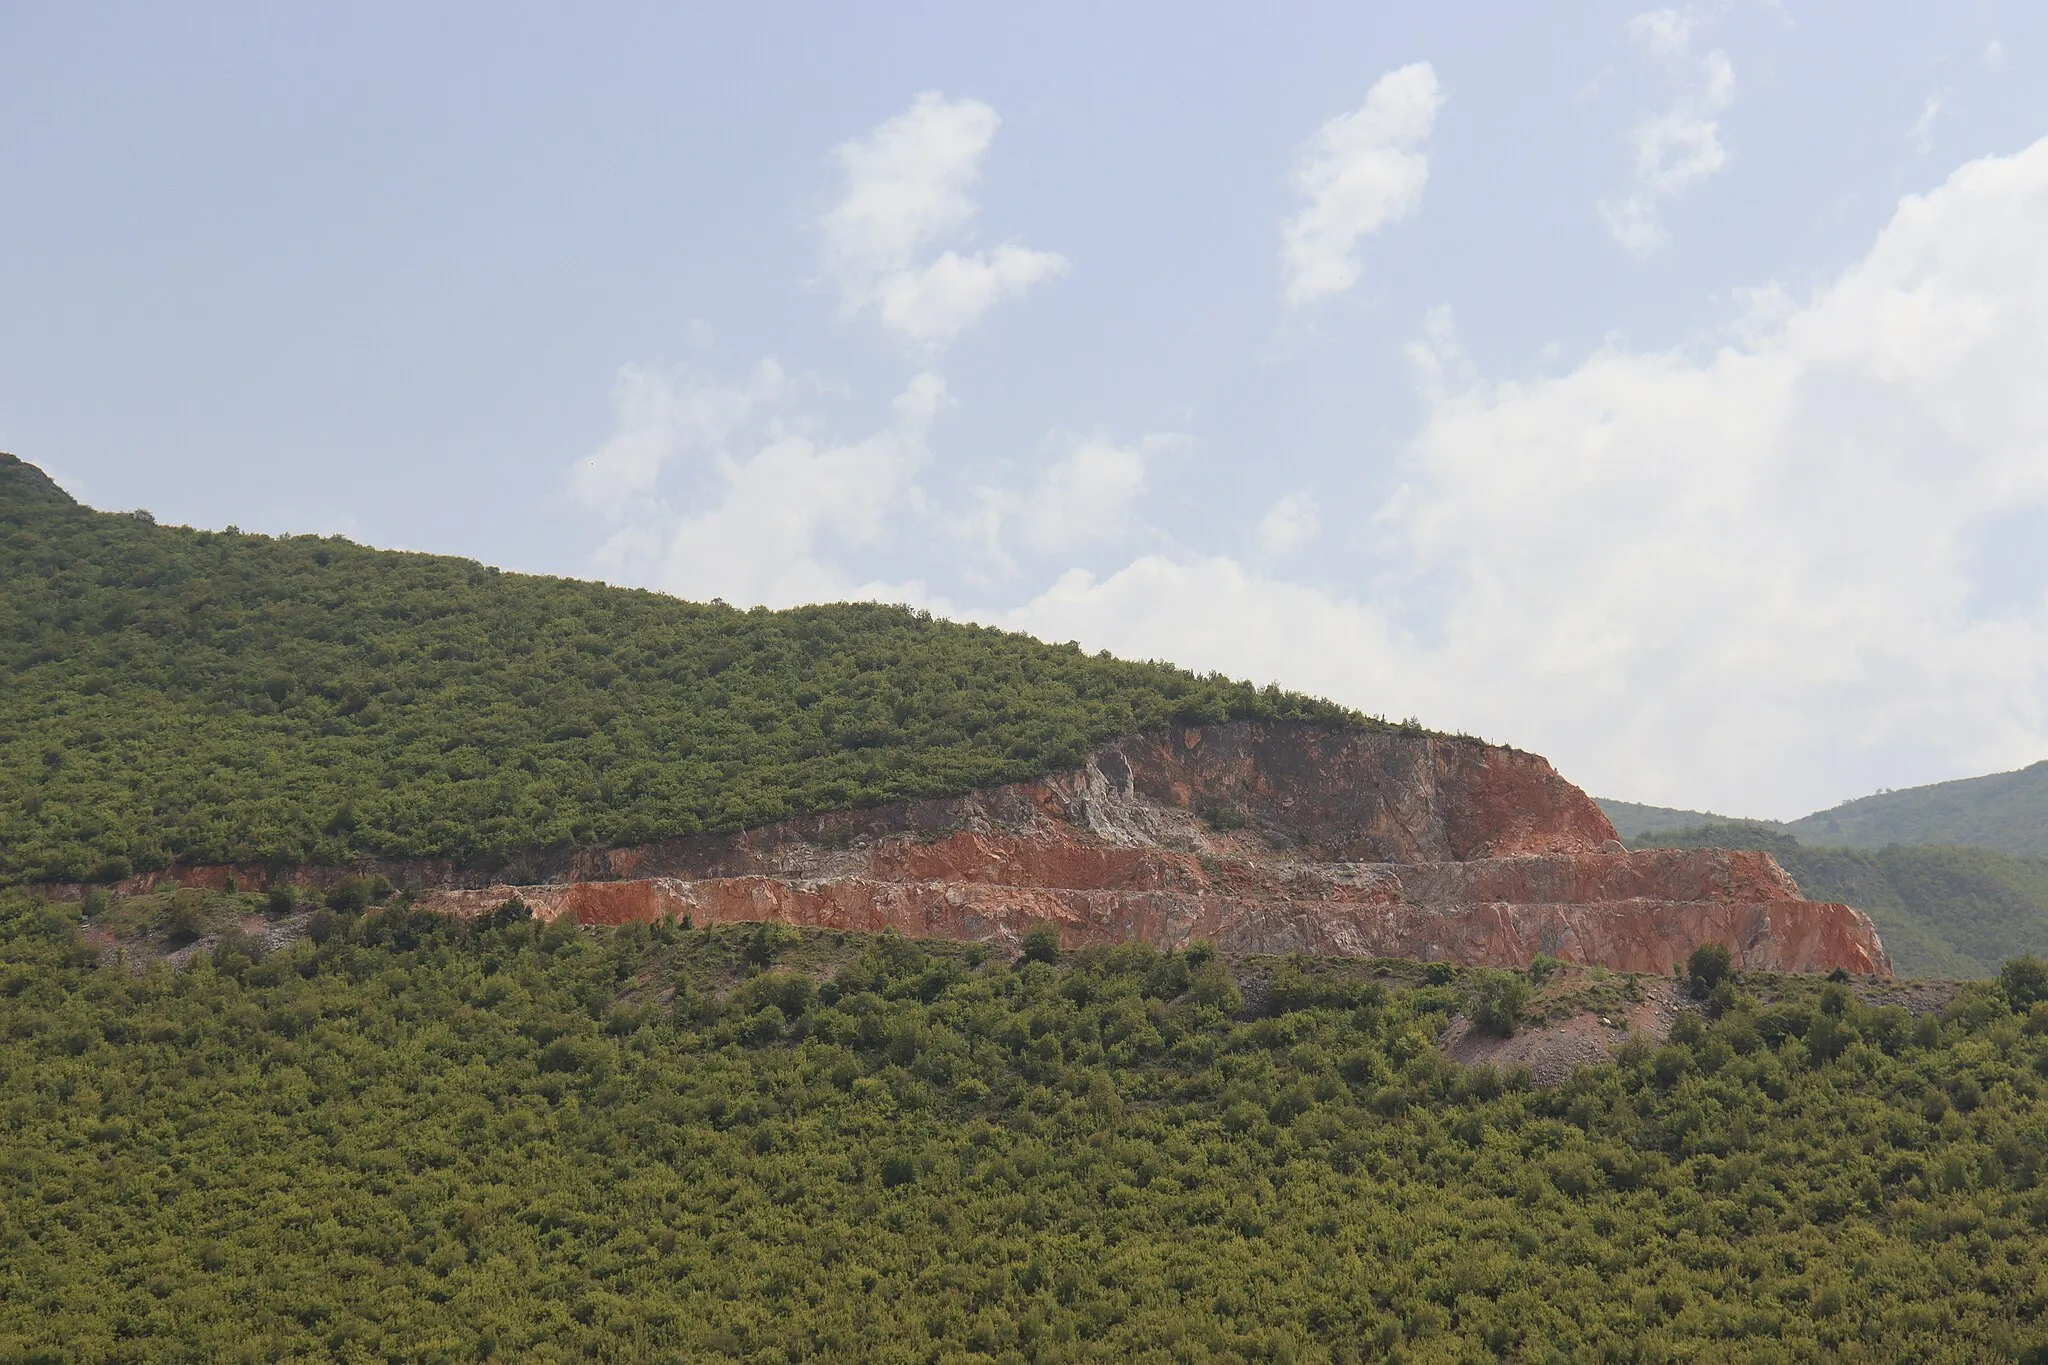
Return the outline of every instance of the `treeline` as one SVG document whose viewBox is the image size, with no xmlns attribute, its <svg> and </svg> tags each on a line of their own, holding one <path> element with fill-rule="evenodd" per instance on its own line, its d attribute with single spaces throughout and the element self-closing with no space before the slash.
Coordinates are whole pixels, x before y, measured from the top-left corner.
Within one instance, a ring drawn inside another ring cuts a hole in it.
<svg viewBox="0 0 2048 1365">
<path fill-rule="evenodd" d="M 1894 843 L 1981 846 L 2017 855 L 2048 856 L 2048 762 L 2038 762 L 2020 770 L 1887 792 L 1854 800 L 1790 823 L 1788 830 L 1810 844 L 1877 849 Z"/>
<path fill-rule="evenodd" d="M 1632 847 L 1755 847 L 1771 852 L 1809 898 L 1849 904 L 1869 914 L 1883 938 L 1896 970 L 1902 975 L 1983 978 L 1995 975 L 2003 961 L 2020 955 L 2048 953 L 2048 861 L 1975 846 L 1893 845 L 1878 849 L 1816 847 L 1767 825 L 1732 821 L 1645 834 L 1629 841 Z"/>
<path fill-rule="evenodd" d="M 1661 1046 L 1645 1041 L 1545 1092 L 1517 1073 L 1449 1063 L 1431 1041 L 1499 980 L 1411 964 L 1254 962 L 1258 989 L 1215 955 L 1127 948 L 1063 955 L 1041 938 L 1016 962 L 972 946 L 754 928 L 538 926 L 516 905 L 469 927 L 394 905 L 368 916 L 324 908 L 303 942 L 265 954 L 255 933 L 224 935 L 183 970 L 105 965 L 68 910 L 17 892 L 0 894 L 0 1350 L 13 1359 L 1332 1361 L 1371 1359 L 2036 1359 L 2048 1343 L 2048 980 L 2028 961 L 1927 1018 L 1865 1004 L 1851 984 L 1742 977 L 1716 982 Z"/>
<path fill-rule="evenodd" d="M 800 812 L 956 792 L 1072 766 L 1099 742 L 1142 728 L 1248 718 L 1374 724 L 1329 702 L 1157 664 L 1134 663 L 875 603 L 744 611 L 585 582 L 505 574 L 463 559 L 371 550 L 336 539 L 199 532 L 79 507 L 30 465 L 0 455 L 0 881 L 110 880 L 169 862 L 336 862 L 360 855 L 488 860 L 573 844 L 618 844 L 757 823 Z"/>
</svg>

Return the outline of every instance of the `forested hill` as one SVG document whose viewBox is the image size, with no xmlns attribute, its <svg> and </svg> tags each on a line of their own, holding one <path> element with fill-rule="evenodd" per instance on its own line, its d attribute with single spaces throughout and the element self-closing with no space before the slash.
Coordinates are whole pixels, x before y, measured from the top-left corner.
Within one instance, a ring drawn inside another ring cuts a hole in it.
<svg viewBox="0 0 2048 1365">
<path fill-rule="evenodd" d="M 1133 663 L 877 603 L 746 611 L 580 581 L 510 574 L 459 558 L 372 550 L 338 539 L 198 531 L 81 507 L 31 464 L 0 454 L 0 882 L 113 877 L 169 861 L 337 861 L 363 854 L 491 859 L 564 844 L 621 843 L 754 823 L 800 812 L 966 790 L 1074 765 L 1092 745 L 1133 730 L 1179 722 L 1274 717 L 1378 725 L 1331 703 L 1154 663 Z"/>
<path fill-rule="evenodd" d="M 1714 812 L 1662 807 L 1600 797 L 1599 803 L 1624 839 L 1667 831 L 1699 828 L 1729 823 L 1760 826 L 1788 832 L 1806 844 L 1877 850 L 1891 844 L 1976 846 L 2024 856 L 2048 856 L 2048 760 L 2020 770 L 1878 793 L 1787 822 L 1724 816 Z"/>
<path fill-rule="evenodd" d="M 1624 840 L 1657 834 L 1664 831 L 1690 830 L 1727 824 L 1738 824 L 1774 829 L 1783 828 L 1776 822 L 1725 816 L 1714 812 L 1662 807 L 1608 798 L 1596 798 L 1597 803 Z"/>
<path fill-rule="evenodd" d="M 1532 1088 L 1527 1070 L 1458 1066 L 1432 1045 L 1455 1012 L 1510 998 L 1590 1020 L 1661 984 L 1562 967 L 1533 999 L 1523 978 L 1430 964 L 1228 959 L 1141 947 L 992 956 L 983 946 L 746 927 L 534 925 L 513 907 L 466 924 L 399 906 L 370 917 L 321 911 L 298 942 L 265 953 L 256 935 L 224 936 L 182 972 L 97 965 L 90 941 L 143 908 L 105 903 L 89 925 L 18 889 L 0 897 L 0 1360 L 1151 1362 L 2041 1360 L 2048 1351 L 2048 974 L 2034 961 L 1914 1019 L 1878 984 L 1741 974 L 1679 1015 L 1662 1047 L 1638 1037 L 1552 1091 Z"/>
<path fill-rule="evenodd" d="M 1876 794 L 1807 816 L 1785 827 L 1808 843 L 1875 849 L 1893 843 L 1974 845 L 2022 855 L 2048 856 L 2048 760 L 2020 770 Z"/>
</svg>

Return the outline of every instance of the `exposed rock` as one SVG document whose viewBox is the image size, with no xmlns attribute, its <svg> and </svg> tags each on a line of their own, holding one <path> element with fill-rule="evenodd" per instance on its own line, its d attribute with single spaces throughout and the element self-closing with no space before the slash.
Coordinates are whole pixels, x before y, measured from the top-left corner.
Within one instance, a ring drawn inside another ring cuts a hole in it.
<svg viewBox="0 0 2048 1365">
<path fill-rule="evenodd" d="M 1845 906 L 1808 902 L 1767 853 L 1720 850 L 1622 851 L 1598 806 L 1537 755 L 1467 740 L 1282 724 L 1176 728 L 1103 746 L 1079 770 L 953 797 L 807 816 L 756 828 L 616 849 L 573 849 L 488 868 L 429 861 L 361 864 L 412 890 L 423 907 L 467 917 L 519 896 L 540 916 L 609 924 L 687 916 L 700 923 L 754 920 L 1015 944 L 1036 924 L 1056 924 L 1067 946 L 1139 940 L 1170 948 L 1205 939 L 1227 950 L 1402 957 L 1522 968 L 1537 954 L 1629 971 L 1667 972 L 1703 942 L 1724 943 L 1742 968 L 1889 972 L 1888 960 L 1869 919 Z M 349 869 L 186 868 L 134 878 L 122 889 L 141 892 L 164 882 L 261 888 L 280 875 L 322 886 Z"/>
</svg>

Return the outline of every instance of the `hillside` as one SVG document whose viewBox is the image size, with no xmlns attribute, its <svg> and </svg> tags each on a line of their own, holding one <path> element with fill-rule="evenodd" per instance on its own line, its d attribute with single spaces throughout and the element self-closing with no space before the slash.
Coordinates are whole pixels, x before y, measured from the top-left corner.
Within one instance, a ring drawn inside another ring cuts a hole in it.
<svg viewBox="0 0 2048 1365">
<path fill-rule="evenodd" d="M 1784 827 L 1806 843 L 1872 849 L 1892 844 L 1945 844 L 1983 847 L 2018 855 L 2048 856 L 2048 760 L 2019 770 L 1871 795 L 1792 821 Z"/>
<path fill-rule="evenodd" d="M 1625 840 L 1669 830 L 1684 830 L 1730 822 L 1776 828 L 1775 822 L 1739 820 L 1712 812 L 1661 807 L 1607 798 L 1596 798 L 1597 803 L 1613 824 L 1620 837 Z"/>
<path fill-rule="evenodd" d="M 0 455 L 0 880 L 111 879 L 172 861 L 336 862 L 360 855 L 441 856 L 488 866 L 529 850 L 628 843 L 759 823 L 796 813 L 957 792 L 1070 766 L 1100 740 L 1169 722 L 1299 718 L 1393 729 L 1307 697 L 941 620 L 903 608 L 861 603 L 752 612 L 584 582 L 503 573 L 463 559 L 370 550 L 339 539 L 196 531 L 81 507 L 31 465 Z"/>
<path fill-rule="evenodd" d="M 180 971 L 103 966 L 62 908 L 0 896 L 0 1357 L 11 1359 L 1138 1360 L 2027 1358 L 2048 1343 L 2048 1193 L 2042 1187 L 2048 1006 L 2017 1012 L 2044 983 L 2019 971 L 2015 996 L 1981 987 L 1918 1019 L 1844 984 L 1746 975 L 1671 1029 L 1545 1090 L 1522 1072 L 1452 1064 L 1432 1043 L 1462 1011 L 1508 1026 L 1529 1009 L 1524 978 L 1417 964 L 1224 958 L 1130 947 L 1061 956 L 1036 943 L 1017 962 L 973 946 L 763 928 L 534 926 L 513 908 L 470 926 L 396 906 L 369 917 L 320 911 L 304 939 L 266 953 L 259 935 L 227 932 Z M 1564 972 L 1537 997 L 1591 1025 L 1663 981 Z M 158 907 L 169 932 L 189 934 L 226 905 L 183 891 Z M 101 941 L 145 904 L 98 900 L 87 928 Z"/>
<path fill-rule="evenodd" d="M 1784 830 L 1809 845 L 1877 850 L 1891 844 L 1975 846 L 2023 856 L 2048 856 L 2048 759 L 2016 771 L 1878 793 L 1785 823 L 1601 798 L 1597 801 L 1623 838 L 1730 823 Z"/>
<path fill-rule="evenodd" d="M 1751 822 L 1732 822 L 1663 831 L 1631 838 L 1632 847 L 1761 849 L 1770 852 L 1810 898 L 1847 903 L 1866 912 L 1878 929 L 1900 975 L 1981 978 L 1995 974 L 2004 960 L 2023 954 L 2048 952 L 2048 859 L 2026 858 L 1985 848 L 1897 845 L 1874 850 L 1809 846 L 1780 829 Z"/>
</svg>

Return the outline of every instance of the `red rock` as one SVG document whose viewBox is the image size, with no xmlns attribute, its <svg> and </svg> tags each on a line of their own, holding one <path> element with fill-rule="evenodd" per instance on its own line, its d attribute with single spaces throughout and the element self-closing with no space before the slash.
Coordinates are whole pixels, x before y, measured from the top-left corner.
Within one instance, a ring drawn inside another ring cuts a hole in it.
<svg viewBox="0 0 2048 1365">
<path fill-rule="evenodd" d="M 1537 755 L 1471 741 L 1280 723 L 1178 728 L 1105 745 L 1079 770 L 953 797 L 813 815 L 737 832 L 532 857 L 523 876 L 439 860 L 365 862 L 348 868 L 185 867 L 133 878 L 120 889 L 132 894 L 168 883 L 265 889 L 275 876 L 320 889 L 348 875 L 382 874 L 430 909 L 468 917 L 518 895 L 544 917 L 607 925 L 689 915 L 696 923 L 760 921 L 1016 944 L 1034 924 L 1056 924 L 1067 946 L 1136 941 L 1172 948 L 1207 939 L 1228 950 L 1401 957 L 1522 968 L 1538 953 L 1619 970 L 1667 972 L 1703 943 L 1724 943 L 1738 966 L 1787 971 L 1889 972 L 1889 962 L 1867 916 L 1841 905 L 1808 902 L 1767 853 L 1723 850 L 1623 851 L 1599 807 Z"/>
</svg>

